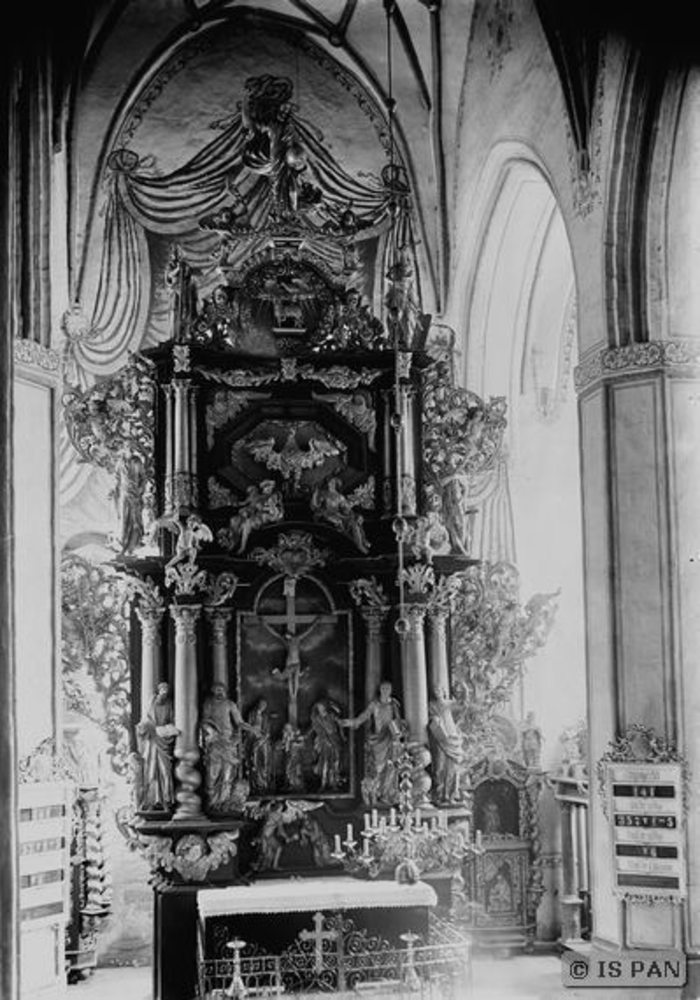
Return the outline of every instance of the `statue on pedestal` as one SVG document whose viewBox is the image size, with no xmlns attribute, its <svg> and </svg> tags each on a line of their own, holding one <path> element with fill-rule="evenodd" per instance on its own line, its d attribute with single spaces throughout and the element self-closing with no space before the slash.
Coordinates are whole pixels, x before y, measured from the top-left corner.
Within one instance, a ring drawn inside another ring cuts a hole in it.
<svg viewBox="0 0 700 1000">
<path fill-rule="evenodd" d="M 355 719 L 339 719 L 339 725 L 356 729 L 366 722 L 370 722 L 370 732 L 367 738 L 364 777 L 362 784 L 363 798 L 367 804 L 381 803 L 395 804 L 399 799 L 398 768 L 402 750 L 402 740 L 407 726 L 402 718 L 399 703 L 392 695 L 392 684 L 384 681 L 379 688 L 379 694 Z"/>
<path fill-rule="evenodd" d="M 174 711 L 169 684 L 162 681 L 158 686 L 144 719 L 139 723 L 136 730 L 140 745 L 140 751 L 143 762 L 141 808 L 145 810 L 156 809 L 169 810 L 175 802 L 173 771 L 173 756 L 174 744 L 178 731 L 174 724 Z"/>
<path fill-rule="evenodd" d="M 227 697 L 226 686 L 221 682 L 213 682 L 209 696 L 204 701 L 200 722 L 200 730 L 204 752 L 205 784 L 208 806 L 212 811 L 223 812 L 229 811 L 245 800 L 246 791 L 242 786 L 241 730 L 253 730 L 243 719 L 236 703 Z"/>
<path fill-rule="evenodd" d="M 435 801 L 439 804 L 462 802 L 464 790 L 462 784 L 466 766 L 462 736 L 454 720 L 452 713 L 453 702 L 448 696 L 444 688 L 439 688 L 429 705 L 429 721 L 428 728 L 432 752 Z"/>
</svg>

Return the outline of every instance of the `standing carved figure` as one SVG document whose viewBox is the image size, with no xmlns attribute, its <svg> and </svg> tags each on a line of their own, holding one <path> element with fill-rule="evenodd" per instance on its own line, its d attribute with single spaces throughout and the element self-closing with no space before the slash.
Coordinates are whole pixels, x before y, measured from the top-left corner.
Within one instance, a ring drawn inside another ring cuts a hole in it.
<svg viewBox="0 0 700 1000">
<path fill-rule="evenodd" d="M 200 730 L 204 752 L 205 784 L 208 806 L 212 811 L 223 812 L 230 810 L 238 797 L 242 761 L 241 744 L 241 730 L 253 730 L 243 719 L 236 703 L 227 697 L 226 686 L 220 682 L 213 682 L 209 696 L 204 701 L 200 722 Z"/>
<path fill-rule="evenodd" d="M 341 730 L 335 706 L 322 699 L 311 708 L 311 729 L 315 754 L 314 771 L 318 776 L 320 784 L 320 790 L 337 789 L 341 782 L 341 758 L 344 735 Z"/>
<path fill-rule="evenodd" d="M 365 771 L 363 785 L 365 799 L 394 805 L 399 798 L 398 773 L 399 762 L 402 750 L 402 739 L 406 729 L 398 701 L 392 697 L 392 684 L 384 681 L 380 686 L 378 698 L 372 700 L 362 712 L 353 719 L 339 719 L 339 725 L 356 729 L 367 722 L 371 725 L 366 744 Z"/>
<path fill-rule="evenodd" d="M 146 474 L 143 460 L 138 454 L 125 454 L 120 457 L 117 467 L 117 478 L 113 496 L 117 505 L 119 520 L 119 540 L 120 552 L 125 555 L 131 554 L 142 544 L 144 537 L 144 519 L 143 514 Z"/>
<path fill-rule="evenodd" d="M 452 715 L 453 701 L 449 699 L 446 690 L 439 688 L 429 706 L 429 733 L 432 755 L 435 790 L 435 801 L 439 803 L 456 803 L 461 801 L 463 796 L 463 780 L 465 769 L 465 758 L 462 737 Z"/>
<path fill-rule="evenodd" d="M 265 699 L 261 699 L 248 715 L 247 762 L 247 768 L 252 792 L 258 794 L 269 791 L 271 780 L 271 752 L 270 729 L 268 706 Z"/>
<path fill-rule="evenodd" d="M 174 711 L 169 684 L 161 681 L 144 718 L 138 725 L 136 730 L 140 745 L 140 751 L 143 762 L 141 809 L 169 809 L 174 803 L 173 756 L 174 744 L 178 731 L 174 724 Z"/>
</svg>

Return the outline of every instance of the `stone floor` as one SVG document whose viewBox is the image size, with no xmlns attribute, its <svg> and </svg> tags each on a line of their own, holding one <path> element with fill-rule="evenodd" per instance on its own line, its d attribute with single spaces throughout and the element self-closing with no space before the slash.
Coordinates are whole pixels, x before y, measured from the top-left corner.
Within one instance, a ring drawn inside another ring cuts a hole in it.
<svg viewBox="0 0 700 1000">
<path fill-rule="evenodd" d="M 477 959 L 474 963 L 474 986 L 470 992 L 466 986 L 464 996 L 470 1000 L 558 1000 L 562 998 L 573 998 L 585 992 L 566 990 L 562 987 L 559 957 L 551 955 L 536 955 L 532 956 L 516 956 L 506 959 Z M 150 979 L 150 968 L 101 968 L 88 980 L 70 987 L 67 996 L 67 1000 L 151 1000 Z M 590 1000 L 605 1000 L 600 990 L 596 989 Z"/>
</svg>

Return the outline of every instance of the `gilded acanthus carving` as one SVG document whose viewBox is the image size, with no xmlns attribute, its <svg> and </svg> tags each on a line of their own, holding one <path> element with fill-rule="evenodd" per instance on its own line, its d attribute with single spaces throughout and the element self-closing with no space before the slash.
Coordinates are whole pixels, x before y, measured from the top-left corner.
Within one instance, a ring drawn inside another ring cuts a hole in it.
<svg viewBox="0 0 700 1000">
<path fill-rule="evenodd" d="M 390 602 L 382 584 L 377 581 L 375 577 L 368 578 L 359 578 L 350 582 L 349 587 L 351 595 L 356 604 L 361 608 L 369 608 L 388 609 Z"/>
<path fill-rule="evenodd" d="M 142 832 L 132 823 L 122 821 L 120 828 L 126 837 L 129 847 L 141 854 L 148 864 L 153 874 L 176 873 L 186 882 L 199 882 L 206 881 L 209 874 L 236 856 L 238 832 L 220 832 L 207 836 L 197 833 L 189 833 L 179 837 L 149 835 Z"/>
<path fill-rule="evenodd" d="M 262 393 L 251 391 L 241 391 L 219 390 L 214 395 L 212 402 L 207 405 L 205 416 L 205 422 L 207 430 L 207 444 L 210 450 L 213 446 L 216 431 L 231 421 L 241 412 L 248 408 L 252 403 L 270 398 L 269 393 Z"/>
<path fill-rule="evenodd" d="M 377 422 L 376 413 L 371 400 L 371 396 L 366 391 L 360 390 L 350 394 L 314 394 L 313 398 L 317 401 L 331 406 L 353 426 L 367 436 L 369 449 L 376 450 L 376 430 Z"/>
<path fill-rule="evenodd" d="M 286 534 L 280 534 L 276 546 L 268 549 L 257 548 L 251 554 L 251 558 L 263 565 L 267 565 L 275 571 L 289 578 L 297 578 L 309 574 L 316 568 L 325 566 L 328 556 L 327 550 L 319 549 L 314 543 L 313 536 L 306 532 L 290 532 Z"/>
<path fill-rule="evenodd" d="M 492 564 L 484 563 L 469 568 L 460 574 L 451 621 L 453 687 L 458 703 L 455 715 L 472 749 L 485 741 L 490 718 L 507 699 L 516 681 L 522 674 L 526 660 L 534 655 L 544 644 L 554 621 L 559 593 L 534 595 L 523 607 L 520 598 L 519 574 L 513 565 L 502 563 Z"/>
<path fill-rule="evenodd" d="M 82 460 L 104 469 L 115 477 L 115 486 L 111 494 L 117 509 L 118 528 L 113 542 L 122 554 L 131 555 L 142 546 L 148 535 L 154 519 L 154 390 L 152 362 L 139 355 L 134 355 L 129 364 L 116 375 L 99 383 L 85 391 L 70 387 L 63 397 L 64 416 L 70 439 Z"/>
<path fill-rule="evenodd" d="M 470 487 L 477 477 L 493 468 L 500 454 L 506 425 L 504 399 L 496 396 L 486 404 L 475 394 L 453 384 L 449 366 L 442 362 L 435 362 L 424 377 L 422 408 L 425 433 L 423 438 L 426 476 L 426 501 L 434 516 L 438 514 L 448 534 L 453 551 L 468 556 L 475 510 L 470 504 Z"/>
</svg>

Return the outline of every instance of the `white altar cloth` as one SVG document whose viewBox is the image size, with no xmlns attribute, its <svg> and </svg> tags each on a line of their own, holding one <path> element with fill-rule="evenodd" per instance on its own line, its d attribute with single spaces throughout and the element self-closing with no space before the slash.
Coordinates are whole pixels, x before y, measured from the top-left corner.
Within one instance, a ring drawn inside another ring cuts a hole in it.
<svg viewBox="0 0 700 1000">
<path fill-rule="evenodd" d="M 253 884 L 198 890 L 197 903 L 200 920 L 223 915 L 345 910 L 375 908 L 433 907 L 437 902 L 436 891 L 429 885 L 422 882 L 406 885 L 390 881 L 367 881 L 343 876 L 325 879 L 284 879 L 266 880 Z"/>
</svg>

